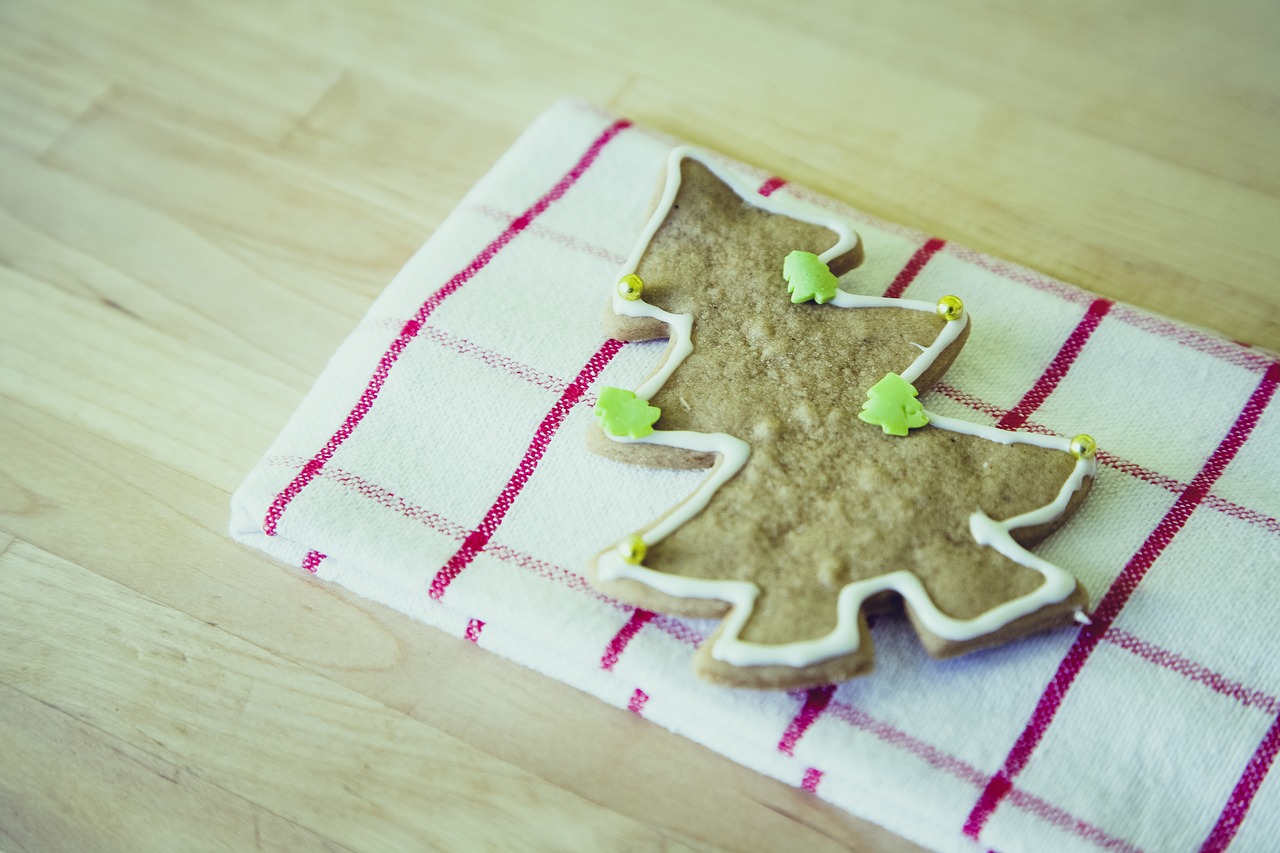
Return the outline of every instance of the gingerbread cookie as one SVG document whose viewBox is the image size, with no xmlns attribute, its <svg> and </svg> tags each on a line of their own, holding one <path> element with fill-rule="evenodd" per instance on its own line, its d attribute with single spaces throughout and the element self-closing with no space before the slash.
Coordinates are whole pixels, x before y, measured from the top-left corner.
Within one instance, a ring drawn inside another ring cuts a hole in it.
<svg viewBox="0 0 1280 853">
<path fill-rule="evenodd" d="M 874 664 L 865 613 L 902 606 L 927 650 L 937 658 L 954 655 L 1078 619 L 1087 595 L 1071 575 L 1026 550 L 1062 523 L 1085 497 L 1095 469 L 1092 441 L 1004 431 L 928 412 L 916 397 L 940 378 L 962 348 L 972 326 L 960 300 L 952 296 L 935 303 L 857 295 L 838 288 L 838 278 L 863 259 L 858 235 L 847 225 L 759 195 L 691 148 L 673 151 L 655 209 L 616 285 L 608 332 L 621 339 L 670 338 L 661 366 L 637 390 L 604 389 L 590 443 L 596 452 L 641 465 L 711 469 L 687 500 L 597 556 L 588 575 L 606 593 L 649 610 L 725 619 L 694 657 L 698 674 L 717 683 L 760 688 L 811 686 L 865 674 Z"/>
</svg>

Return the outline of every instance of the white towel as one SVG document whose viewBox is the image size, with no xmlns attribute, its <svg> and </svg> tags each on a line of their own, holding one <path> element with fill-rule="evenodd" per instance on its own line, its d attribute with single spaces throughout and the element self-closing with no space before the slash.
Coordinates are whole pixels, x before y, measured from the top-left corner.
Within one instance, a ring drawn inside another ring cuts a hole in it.
<svg viewBox="0 0 1280 853">
<path fill-rule="evenodd" d="M 1002 261 L 876 219 L 739 163 L 723 162 L 768 193 L 781 193 L 850 218 L 866 242 L 867 262 L 841 282 L 846 289 L 927 299 L 958 293 L 975 319 L 974 334 L 943 382 L 924 398 L 929 410 L 1008 428 L 1095 435 L 1100 449 L 1098 478 L 1084 509 L 1036 551 L 1079 576 L 1092 594 L 1093 626 L 1063 629 L 948 662 L 927 659 L 904 620 L 887 618 L 876 624 L 877 673 L 833 688 L 765 693 L 714 688 L 693 677 L 689 657 L 713 624 L 636 611 L 595 592 L 581 577 L 590 556 L 690 493 L 706 472 L 657 471 L 603 460 L 584 449 L 594 396 L 603 384 L 634 389 L 661 357 L 664 341 L 624 344 L 604 338 L 600 315 L 617 271 L 637 239 L 672 139 L 568 100 L 539 117 L 400 272 L 337 352 L 293 417 L 233 498 L 232 535 L 279 558 L 637 714 L 937 850 L 1270 850 L 1280 838 L 1280 780 L 1267 776 L 1280 743 L 1280 647 L 1275 631 L 1280 593 L 1280 367 L 1275 357 L 1107 300 Z"/>
</svg>

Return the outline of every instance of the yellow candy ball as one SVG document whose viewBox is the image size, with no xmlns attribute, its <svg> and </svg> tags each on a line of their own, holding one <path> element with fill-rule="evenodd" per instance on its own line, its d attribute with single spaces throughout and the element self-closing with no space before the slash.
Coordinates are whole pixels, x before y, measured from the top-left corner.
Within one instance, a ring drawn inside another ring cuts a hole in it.
<svg viewBox="0 0 1280 853">
<path fill-rule="evenodd" d="M 938 300 L 936 307 L 937 313 L 948 321 L 954 321 L 958 320 L 963 316 L 964 308 L 963 302 L 959 297 L 952 295 L 947 295 Z"/>
<path fill-rule="evenodd" d="M 644 286 L 642 279 L 637 275 L 633 273 L 625 276 L 618 282 L 617 291 L 622 298 L 629 301 L 635 301 L 640 299 L 642 295 Z"/>
<path fill-rule="evenodd" d="M 647 552 L 647 547 L 644 541 L 638 536 L 632 536 L 618 545 L 619 550 L 625 562 L 634 565 L 642 563 Z"/>
<path fill-rule="evenodd" d="M 1097 447 L 1095 439 L 1091 436 L 1087 434 L 1079 434 L 1072 439 L 1069 446 L 1069 451 L 1074 458 L 1082 460 L 1092 459 L 1096 454 Z"/>
</svg>

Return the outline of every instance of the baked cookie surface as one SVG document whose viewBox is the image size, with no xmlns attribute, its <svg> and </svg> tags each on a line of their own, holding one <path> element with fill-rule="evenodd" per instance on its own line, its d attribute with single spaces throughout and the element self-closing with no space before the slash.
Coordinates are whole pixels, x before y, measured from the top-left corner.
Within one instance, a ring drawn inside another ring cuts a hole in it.
<svg viewBox="0 0 1280 853">
<path fill-rule="evenodd" d="M 656 422 L 621 435 L 609 419 L 589 437 L 592 450 L 619 460 L 644 465 L 712 469 L 690 498 L 595 559 L 588 576 L 604 592 L 643 608 L 682 615 L 727 618 L 694 658 L 699 675 L 722 684 L 765 688 L 809 686 L 866 674 L 874 664 L 865 614 L 903 605 L 928 652 L 943 658 L 1072 621 L 1087 598 L 1075 579 L 1026 551 L 1064 521 L 1085 496 L 1093 473 L 1092 448 L 1082 443 L 1073 455 L 1064 439 L 1008 433 L 923 412 L 912 395 L 888 402 L 918 413 L 904 420 L 899 435 L 867 419 L 868 393 L 890 374 L 921 394 L 945 374 L 972 328 L 961 308 L 827 291 L 795 285 L 792 300 L 782 273 L 793 251 L 818 256 L 837 277 L 861 263 L 862 247 L 847 224 L 795 212 L 753 194 L 690 148 L 674 151 L 652 218 L 627 267 L 607 321 L 609 334 L 622 339 L 672 338 L 661 365 L 626 404 L 660 409 Z"/>
</svg>

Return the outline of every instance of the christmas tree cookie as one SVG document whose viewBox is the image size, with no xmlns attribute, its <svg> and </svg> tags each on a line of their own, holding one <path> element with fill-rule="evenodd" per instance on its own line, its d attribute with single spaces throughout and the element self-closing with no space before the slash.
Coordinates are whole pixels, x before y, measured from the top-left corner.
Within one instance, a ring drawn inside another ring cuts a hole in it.
<svg viewBox="0 0 1280 853">
<path fill-rule="evenodd" d="M 1027 550 L 1066 520 L 1085 496 L 1094 472 L 1093 441 L 1008 432 L 931 413 L 918 398 L 949 368 L 971 331 L 970 317 L 956 296 L 931 303 L 855 295 L 838 287 L 838 278 L 862 262 L 861 242 L 847 223 L 798 209 L 777 196 L 761 197 L 690 148 L 673 151 L 654 211 L 616 283 L 608 332 L 621 339 L 670 338 L 663 362 L 639 388 L 603 391 L 590 444 L 595 451 L 622 461 L 653 466 L 710 469 L 690 496 L 657 519 L 638 519 L 636 532 L 602 550 L 589 568 L 589 578 L 606 593 L 649 610 L 724 619 L 694 657 L 698 674 L 721 684 L 765 688 L 810 686 L 868 673 L 875 660 L 865 615 L 902 607 L 929 653 L 947 657 L 1083 618 L 1085 591 L 1071 575 Z"/>
</svg>

